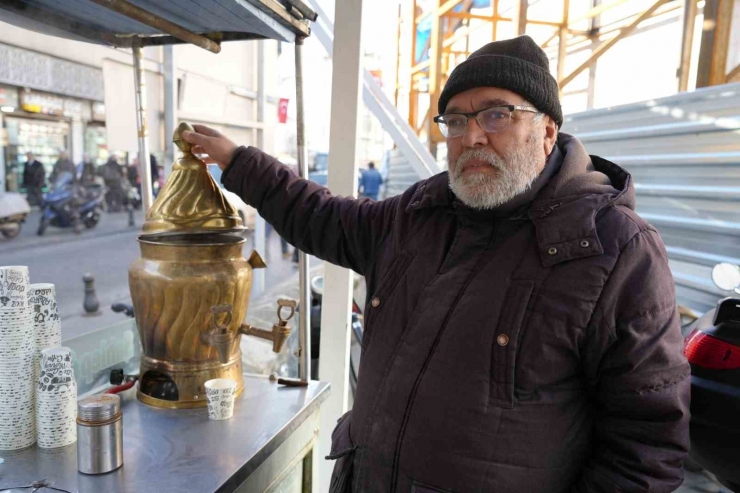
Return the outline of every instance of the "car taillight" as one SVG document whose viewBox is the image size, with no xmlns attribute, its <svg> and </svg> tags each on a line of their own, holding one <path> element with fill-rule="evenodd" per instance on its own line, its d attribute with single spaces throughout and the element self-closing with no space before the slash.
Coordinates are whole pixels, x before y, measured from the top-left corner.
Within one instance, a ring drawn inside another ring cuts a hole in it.
<svg viewBox="0 0 740 493">
<path fill-rule="evenodd" d="M 726 342 L 695 329 L 685 340 L 684 353 L 690 363 L 704 368 L 720 370 L 740 369 L 740 347 Z"/>
</svg>

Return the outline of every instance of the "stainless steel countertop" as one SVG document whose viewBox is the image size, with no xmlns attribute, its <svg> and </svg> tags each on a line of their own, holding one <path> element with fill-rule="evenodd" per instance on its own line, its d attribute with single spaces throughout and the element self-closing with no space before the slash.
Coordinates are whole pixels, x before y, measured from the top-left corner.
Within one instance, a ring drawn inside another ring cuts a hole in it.
<svg viewBox="0 0 740 493">
<path fill-rule="evenodd" d="M 210 421 L 205 408 L 190 410 L 163 410 L 147 406 L 137 401 L 133 389 L 124 393 L 123 412 L 124 464 L 120 469 L 104 475 L 88 476 L 77 472 L 76 444 L 56 449 L 44 450 L 35 446 L 16 452 L 0 451 L 4 463 L 0 464 L 0 489 L 26 485 L 46 478 L 55 487 L 78 493 L 231 493 L 329 396 L 329 383 L 313 382 L 306 388 L 292 388 L 279 386 L 262 377 L 246 376 L 244 393 L 237 399 L 233 418 L 223 421 Z M 42 488 L 39 493 L 53 491 Z M 27 489 L 11 491 L 31 492 Z"/>
</svg>

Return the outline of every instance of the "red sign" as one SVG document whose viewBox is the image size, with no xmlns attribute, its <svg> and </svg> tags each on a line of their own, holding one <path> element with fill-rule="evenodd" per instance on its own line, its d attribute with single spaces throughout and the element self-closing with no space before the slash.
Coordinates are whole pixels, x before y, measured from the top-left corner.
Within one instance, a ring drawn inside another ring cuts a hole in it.
<svg viewBox="0 0 740 493">
<path fill-rule="evenodd" d="M 285 98 L 280 98 L 278 105 L 278 113 L 279 123 L 286 123 L 288 116 L 288 111 L 289 99 Z"/>
</svg>

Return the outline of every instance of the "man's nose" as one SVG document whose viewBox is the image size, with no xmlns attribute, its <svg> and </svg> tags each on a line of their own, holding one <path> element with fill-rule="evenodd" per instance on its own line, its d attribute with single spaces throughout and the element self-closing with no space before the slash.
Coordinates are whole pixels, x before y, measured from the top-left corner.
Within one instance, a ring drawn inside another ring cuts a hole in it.
<svg viewBox="0 0 740 493">
<path fill-rule="evenodd" d="M 467 127 L 463 137 L 463 146 L 465 147 L 472 148 L 480 146 L 484 146 L 488 144 L 488 138 L 486 133 L 480 126 L 476 118 L 468 118 Z"/>
</svg>

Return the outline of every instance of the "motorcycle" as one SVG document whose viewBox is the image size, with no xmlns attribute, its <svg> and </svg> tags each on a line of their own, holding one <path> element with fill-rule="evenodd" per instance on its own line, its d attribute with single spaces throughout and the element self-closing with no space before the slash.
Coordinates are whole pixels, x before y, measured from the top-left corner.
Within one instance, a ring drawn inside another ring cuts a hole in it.
<svg viewBox="0 0 740 493">
<path fill-rule="evenodd" d="M 311 344 L 311 353 L 312 359 L 311 368 L 311 379 L 318 380 L 319 359 L 320 353 L 321 317 L 324 282 L 323 276 L 316 276 L 310 280 L 311 296 L 311 316 L 310 320 Z M 361 353 L 363 333 L 363 317 L 361 308 L 354 298 L 358 295 L 353 293 L 351 321 L 350 373 L 349 380 L 353 398 L 356 391 Z M 356 278 L 354 285 L 355 291 L 359 288 L 359 282 Z"/>
<path fill-rule="evenodd" d="M 92 229 L 98 224 L 103 201 L 103 187 L 93 184 L 85 186 L 75 184 L 71 173 L 61 173 L 51 190 L 44 197 L 44 202 L 42 206 L 42 214 L 37 233 L 41 237 L 49 225 L 62 228 L 74 227 L 76 233 L 81 232 L 82 224 L 88 229 Z"/>
<path fill-rule="evenodd" d="M 690 428 L 691 444 L 690 459 L 713 474 L 722 485 L 734 491 L 740 492 L 740 427 L 736 424 L 740 413 L 740 297 L 730 297 L 719 301 L 716 307 L 698 318 L 686 328 L 687 335 L 685 339 L 684 352 L 691 366 L 691 419 Z M 712 280 L 720 289 L 740 295 L 740 266 L 724 263 L 713 267 Z"/>
<path fill-rule="evenodd" d="M 26 199 L 20 193 L 6 192 L 0 196 L 0 233 L 7 239 L 13 239 L 19 235 L 23 224 L 30 211 L 30 207 Z"/>
</svg>

